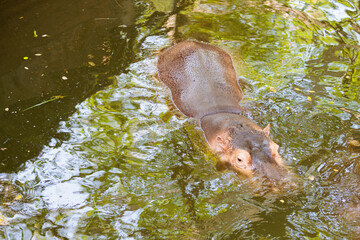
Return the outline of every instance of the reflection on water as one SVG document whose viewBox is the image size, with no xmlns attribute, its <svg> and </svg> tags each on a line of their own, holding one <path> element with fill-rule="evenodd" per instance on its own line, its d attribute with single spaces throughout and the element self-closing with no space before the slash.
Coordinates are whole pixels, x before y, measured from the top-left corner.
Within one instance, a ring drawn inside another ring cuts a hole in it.
<svg viewBox="0 0 360 240">
<path fill-rule="evenodd" d="M 355 239 L 360 232 L 360 187 L 359 170 L 360 122 L 358 66 L 359 6 L 347 1 L 280 2 L 273 0 L 263 2 L 253 1 L 198 1 L 171 16 L 165 25 L 154 23 L 167 21 L 167 16 L 154 10 L 171 10 L 171 4 L 162 5 L 154 0 L 154 5 L 139 1 L 143 11 L 136 24 L 139 36 L 137 44 L 131 46 L 137 54 L 126 63 L 126 71 L 114 72 L 115 80 L 113 84 L 83 100 L 69 118 L 62 120 L 48 142 L 37 156 L 30 160 L 18 171 L 0 175 L 0 194 L 3 198 L 0 212 L 10 225 L 0 227 L 0 237 L 7 239 L 81 239 L 260 239 L 295 239 L 310 238 L 331 239 Z M 239 178 L 230 172 L 218 172 L 215 167 L 216 157 L 210 153 L 196 121 L 175 116 L 169 109 L 169 95 L 165 87 L 152 77 L 156 72 L 156 51 L 179 40 L 188 38 L 208 41 L 225 49 L 232 55 L 238 73 L 249 83 L 242 104 L 249 109 L 248 115 L 261 126 L 272 123 L 272 136 L 281 147 L 281 154 L 292 172 L 297 176 L 302 185 L 297 189 L 279 189 L 263 186 L 258 182 Z"/>
</svg>

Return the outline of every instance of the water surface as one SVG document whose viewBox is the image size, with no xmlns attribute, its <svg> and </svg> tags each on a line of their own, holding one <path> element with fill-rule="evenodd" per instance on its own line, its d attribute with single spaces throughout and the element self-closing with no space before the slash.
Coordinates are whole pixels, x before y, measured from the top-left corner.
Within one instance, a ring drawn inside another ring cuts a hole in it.
<svg viewBox="0 0 360 240">
<path fill-rule="evenodd" d="M 32 158 L 23 157 L 24 164 L 14 170 L 5 169 L 0 175 L 2 203 L 0 210 L 8 225 L 0 227 L 0 236 L 5 239 L 275 239 L 355 239 L 360 232 L 360 194 L 359 181 L 360 167 L 359 48 L 360 24 L 358 3 L 350 1 L 180 1 L 176 3 L 155 1 L 136 1 L 123 9 L 135 11 L 131 22 L 112 26 L 94 38 L 99 42 L 109 44 L 109 66 L 84 58 L 85 70 L 78 69 L 77 78 L 87 82 L 86 72 L 109 79 L 111 84 L 104 84 L 71 102 L 62 101 L 47 103 L 23 113 L 36 115 L 51 114 L 54 108 L 61 113 L 40 141 L 30 141 L 40 149 Z M 247 115 L 261 126 L 271 123 L 271 136 L 280 146 L 280 152 L 289 168 L 301 183 L 301 187 L 292 189 L 275 189 L 244 179 L 240 179 L 232 172 L 218 172 L 215 167 L 216 157 L 209 150 L 196 121 L 182 117 L 172 109 L 168 91 L 154 76 L 156 72 L 157 51 L 185 38 L 209 42 L 227 50 L 233 58 L 235 67 L 240 78 L 247 83 L 242 104 L 249 110 Z M 43 101 L 39 99 L 19 103 L 17 111 Z M 16 122 L 5 122 L 7 127 L 17 128 Z M 24 63 L 16 63 L 13 68 L 22 68 Z M 31 135 L 29 128 L 24 128 L 22 133 Z M 75 46 L 73 51 L 83 52 L 79 46 Z M 4 150 L 8 162 L 11 155 Z M 17 113 L 7 110 L 8 115 Z"/>
</svg>

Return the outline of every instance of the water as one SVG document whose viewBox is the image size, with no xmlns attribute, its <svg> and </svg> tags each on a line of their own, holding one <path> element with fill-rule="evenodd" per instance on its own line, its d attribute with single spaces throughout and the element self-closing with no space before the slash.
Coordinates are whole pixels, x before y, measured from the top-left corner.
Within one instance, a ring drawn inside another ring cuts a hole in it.
<svg viewBox="0 0 360 240">
<path fill-rule="evenodd" d="M 2 201 L 0 212 L 6 226 L 0 226 L 0 236 L 4 239 L 305 239 L 356 239 L 360 232 L 359 150 L 360 128 L 358 47 L 359 43 L 359 4 L 351 1 L 227 1 L 180 1 L 176 4 L 175 15 L 169 15 L 173 2 L 143 1 L 105 2 L 101 9 L 115 9 L 114 5 L 120 8 L 119 12 L 104 11 L 100 17 L 97 11 L 88 14 L 87 21 L 80 23 L 70 21 L 71 29 L 84 28 L 82 33 L 102 29 L 98 34 L 79 35 L 79 40 L 94 36 L 87 44 L 73 44 L 70 49 L 58 47 L 70 56 L 56 58 L 51 66 L 49 58 L 41 59 L 48 65 L 49 85 L 38 87 L 35 83 L 33 96 L 18 86 L 11 88 L 9 81 L 1 91 L 19 101 L 2 100 L 2 109 L 9 108 L 1 117 L 2 170 L 0 194 Z M 227 50 L 233 58 L 238 75 L 247 83 L 242 103 L 248 110 L 248 116 L 264 128 L 270 122 L 272 138 L 280 145 L 280 152 L 285 162 L 301 184 L 295 189 L 275 189 L 247 179 L 239 179 L 234 173 L 216 171 L 216 157 L 209 151 L 196 120 L 184 118 L 173 110 L 168 90 L 156 79 L 156 51 L 182 39 L 195 39 L 209 42 Z M 13 60 L 8 50 L 1 61 L 9 74 L 2 74 L 1 80 L 10 75 L 21 80 L 20 68 L 42 66 L 34 56 L 28 61 Z M 69 44 L 69 40 L 56 35 L 50 40 L 31 47 L 33 52 L 55 42 Z M 66 97 L 22 112 L 26 108 L 58 95 Z M 19 7 L 5 8 L 16 20 L 23 15 L 19 5 L 12 5 Z M 26 33 L 32 35 L 28 39 L 16 38 L 23 46 L 34 40 L 33 28 L 29 27 Z M 95 28 L 93 20 L 107 17 L 105 27 Z M 14 52 L 17 58 L 25 57 L 25 50 L 19 48 Z M 61 16 L 60 4 L 55 8 L 45 8 Z M 31 9 L 42 14 L 41 5 L 36 5 Z M 121 18 L 121 11 L 128 13 L 128 18 Z M 80 9 L 91 10 L 91 6 L 83 5 Z M 53 23 L 42 21 L 45 28 Z M 92 48 L 98 49 L 98 54 L 91 53 Z M 33 72 L 41 77 L 41 70 Z M 175 27 L 168 31 L 164 26 Z M 65 60 L 68 66 L 59 65 Z M 78 14 L 75 6 L 73 16 Z M 82 54 L 86 57 L 73 58 Z"/>
</svg>

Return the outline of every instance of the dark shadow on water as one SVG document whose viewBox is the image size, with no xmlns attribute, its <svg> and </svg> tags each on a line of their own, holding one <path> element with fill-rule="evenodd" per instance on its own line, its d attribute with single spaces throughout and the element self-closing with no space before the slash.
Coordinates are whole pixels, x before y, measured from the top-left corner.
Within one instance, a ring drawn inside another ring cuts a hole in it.
<svg viewBox="0 0 360 240">
<path fill-rule="evenodd" d="M 60 121 L 65 120 L 75 111 L 75 106 L 94 93 L 112 83 L 115 76 L 120 74 L 126 70 L 127 66 L 138 58 L 139 46 L 146 36 L 139 37 L 139 30 L 142 26 L 136 23 L 140 17 L 145 18 L 145 23 L 149 29 L 159 29 L 165 19 L 165 14 L 159 13 L 144 17 L 143 13 L 147 7 L 144 3 L 127 0 L 118 1 L 114 0 L 98 1 L 32 1 L 12 1 L 2 0 L 0 14 L 0 27 L 2 35 L 0 42 L 3 50 L 0 59 L 0 171 L 7 172 L 13 171 L 26 160 L 38 155 L 44 145 L 54 138 L 60 140 L 67 136 L 56 136 L 56 130 Z M 25 111 L 25 109 L 48 100 L 55 96 L 64 96 L 62 98 Z"/>
</svg>

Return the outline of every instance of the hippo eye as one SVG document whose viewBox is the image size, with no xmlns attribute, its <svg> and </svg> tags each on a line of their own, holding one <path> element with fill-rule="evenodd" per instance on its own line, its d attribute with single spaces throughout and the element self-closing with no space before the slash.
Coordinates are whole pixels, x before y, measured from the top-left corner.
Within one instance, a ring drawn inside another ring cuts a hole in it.
<svg viewBox="0 0 360 240">
<path fill-rule="evenodd" d="M 238 157 L 237 160 L 238 162 L 242 162 L 242 159 Z"/>
</svg>

